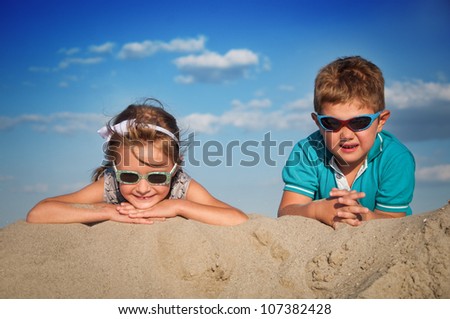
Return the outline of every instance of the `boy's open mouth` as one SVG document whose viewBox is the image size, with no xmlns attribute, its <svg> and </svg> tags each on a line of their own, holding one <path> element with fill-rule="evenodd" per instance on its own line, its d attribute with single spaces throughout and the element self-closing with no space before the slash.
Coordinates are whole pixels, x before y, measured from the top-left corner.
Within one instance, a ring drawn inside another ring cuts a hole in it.
<svg viewBox="0 0 450 319">
<path fill-rule="evenodd" d="M 341 149 L 347 150 L 351 150 L 356 148 L 360 145 L 356 144 L 344 144 L 340 145 Z"/>
</svg>

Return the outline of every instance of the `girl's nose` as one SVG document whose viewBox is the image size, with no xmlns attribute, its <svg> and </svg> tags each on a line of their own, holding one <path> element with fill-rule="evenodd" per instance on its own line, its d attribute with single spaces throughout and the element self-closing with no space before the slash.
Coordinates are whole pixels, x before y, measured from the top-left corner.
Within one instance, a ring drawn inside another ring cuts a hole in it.
<svg viewBox="0 0 450 319">
<path fill-rule="evenodd" d="M 151 186 L 147 180 L 143 179 L 141 179 L 136 185 L 136 191 L 140 193 L 141 194 L 145 194 L 151 191 Z"/>
</svg>

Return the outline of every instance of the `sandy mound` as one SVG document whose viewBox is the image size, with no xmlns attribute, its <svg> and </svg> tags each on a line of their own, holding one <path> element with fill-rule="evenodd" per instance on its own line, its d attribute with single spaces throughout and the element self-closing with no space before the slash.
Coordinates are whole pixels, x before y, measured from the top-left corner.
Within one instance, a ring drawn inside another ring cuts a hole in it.
<svg viewBox="0 0 450 319">
<path fill-rule="evenodd" d="M 134 225 L 106 222 L 91 226 L 79 224 L 65 225 L 37 225 L 19 221 L 0 230 L 0 298 L 450 298 L 450 205 L 435 211 L 399 219 L 370 221 L 359 227 L 342 226 L 337 231 L 314 220 L 298 217 L 269 218 L 253 214 L 247 223 L 233 227 L 212 226 L 178 218 L 154 225 Z"/>
</svg>

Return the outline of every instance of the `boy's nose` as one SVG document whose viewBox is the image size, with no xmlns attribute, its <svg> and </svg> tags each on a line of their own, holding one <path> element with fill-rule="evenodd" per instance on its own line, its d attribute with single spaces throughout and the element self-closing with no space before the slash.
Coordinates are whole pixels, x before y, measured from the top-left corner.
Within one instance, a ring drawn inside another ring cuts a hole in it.
<svg viewBox="0 0 450 319">
<path fill-rule="evenodd" d="M 340 138 L 343 139 L 349 139 L 353 137 L 354 136 L 354 132 L 346 126 L 344 126 L 340 129 L 339 134 Z"/>
</svg>

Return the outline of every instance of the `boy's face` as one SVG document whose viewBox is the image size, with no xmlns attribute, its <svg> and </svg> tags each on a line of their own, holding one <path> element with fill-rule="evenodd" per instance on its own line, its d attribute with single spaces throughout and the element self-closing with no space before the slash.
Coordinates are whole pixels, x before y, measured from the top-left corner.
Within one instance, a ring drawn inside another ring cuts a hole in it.
<svg viewBox="0 0 450 319">
<path fill-rule="evenodd" d="M 324 130 L 318 122 L 317 116 L 313 113 L 313 118 L 320 129 L 320 131 L 325 140 L 326 146 L 337 159 L 341 168 L 344 171 L 350 171 L 361 166 L 374 143 L 377 133 L 381 131 L 387 119 L 389 118 L 390 112 L 384 109 L 376 120 L 374 120 L 370 127 L 364 130 L 356 132 L 352 131 L 349 127 L 343 126 L 336 132 Z M 372 108 L 366 107 L 362 107 L 356 102 L 348 102 L 350 103 L 332 104 L 325 104 L 322 108 L 322 115 L 331 116 L 340 120 L 347 120 L 358 116 L 375 113 Z"/>
</svg>

